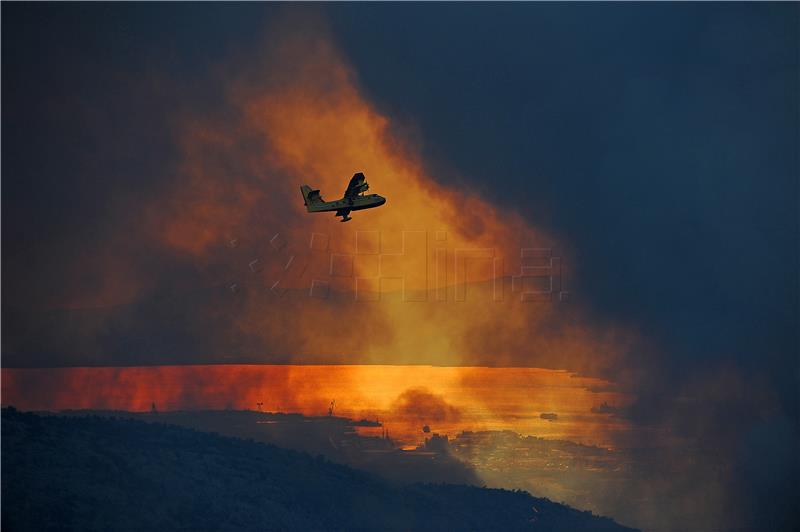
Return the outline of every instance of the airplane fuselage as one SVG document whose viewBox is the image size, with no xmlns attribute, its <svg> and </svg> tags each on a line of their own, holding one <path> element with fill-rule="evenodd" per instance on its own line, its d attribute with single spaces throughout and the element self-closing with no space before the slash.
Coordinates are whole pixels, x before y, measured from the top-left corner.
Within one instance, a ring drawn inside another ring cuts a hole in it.
<svg viewBox="0 0 800 532">
<path fill-rule="evenodd" d="M 351 179 L 343 197 L 334 201 L 324 201 L 319 192 L 306 185 L 300 187 L 308 213 L 336 211 L 336 217 L 342 217 L 342 222 L 350 221 L 349 212 L 368 209 L 380 206 L 387 202 L 385 198 L 377 194 L 363 194 L 369 187 L 363 173 L 356 173 Z"/>
<path fill-rule="evenodd" d="M 371 194 L 358 196 L 354 198 L 343 198 L 339 200 L 333 201 L 322 202 L 310 205 L 306 204 L 308 212 L 318 212 L 337 211 L 345 209 L 352 211 L 367 209 L 380 206 L 386 202 L 385 198 L 377 194 Z"/>
</svg>

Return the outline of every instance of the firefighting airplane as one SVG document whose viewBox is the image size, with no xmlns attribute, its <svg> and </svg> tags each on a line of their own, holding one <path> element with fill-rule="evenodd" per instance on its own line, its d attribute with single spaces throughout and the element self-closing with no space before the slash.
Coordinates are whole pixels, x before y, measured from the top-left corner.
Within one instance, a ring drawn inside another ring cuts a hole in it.
<svg viewBox="0 0 800 532">
<path fill-rule="evenodd" d="M 364 174 L 359 172 L 352 177 L 342 199 L 327 202 L 322 199 L 319 190 L 313 190 L 307 185 L 300 186 L 307 212 L 325 212 L 336 211 L 335 216 L 342 216 L 341 222 L 346 222 L 352 219 L 349 215 L 351 211 L 368 209 L 383 205 L 387 200 L 378 194 L 363 194 L 369 187 Z"/>
</svg>

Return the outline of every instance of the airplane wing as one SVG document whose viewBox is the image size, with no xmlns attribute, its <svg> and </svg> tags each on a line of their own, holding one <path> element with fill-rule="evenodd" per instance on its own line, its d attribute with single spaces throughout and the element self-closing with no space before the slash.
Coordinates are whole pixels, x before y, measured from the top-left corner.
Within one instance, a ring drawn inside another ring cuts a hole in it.
<svg viewBox="0 0 800 532">
<path fill-rule="evenodd" d="M 362 192 L 368 190 L 369 186 L 366 181 L 364 174 L 359 172 L 355 174 L 351 179 L 347 188 L 344 195 L 345 198 L 353 198 Z"/>
</svg>

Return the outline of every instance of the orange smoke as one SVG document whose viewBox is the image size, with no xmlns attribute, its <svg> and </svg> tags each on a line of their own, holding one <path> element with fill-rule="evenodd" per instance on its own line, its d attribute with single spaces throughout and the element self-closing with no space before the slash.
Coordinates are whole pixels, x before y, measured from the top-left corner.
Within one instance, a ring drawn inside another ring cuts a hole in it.
<svg viewBox="0 0 800 532">
<path fill-rule="evenodd" d="M 266 72 L 263 78 L 243 76 L 230 82 L 229 98 L 233 111 L 227 121 L 187 119 L 179 141 L 184 158 L 179 170 L 181 178 L 164 209 L 160 203 L 154 216 L 156 236 L 171 249 L 204 258 L 229 237 L 260 239 L 263 247 L 274 233 L 283 230 L 304 239 L 313 233 L 328 235 L 336 251 L 354 247 L 358 231 L 364 239 L 378 238 L 377 246 L 401 253 L 403 233 L 422 231 L 441 235 L 449 250 L 491 250 L 496 257 L 518 258 L 521 246 L 552 246 L 552 241 L 513 212 L 503 212 L 470 191 L 446 188 L 426 173 L 418 156 L 404 147 L 404 141 L 391 134 L 388 118 L 380 114 L 358 91 L 356 77 L 320 27 L 273 31 L 265 60 L 254 68 Z M 303 183 L 320 189 L 327 200 L 341 197 L 350 177 L 359 170 L 365 173 L 374 191 L 388 197 L 388 206 L 358 214 L 346 225 L 335 224 L 332 214 L 307 215 L 298 190 Z M 431 289 L 428 249 L 424 254 L 405 255 L 404 281 L 408 289 Z M 476 262 L 470 281 L 482 280 L 503 274 Z M 366 261 L 355 261 L 356 275 L 374 267 Z M 452 280 L 455 264 L 451 253 L 448 264 Z"/>
<path fill-rule="evenodd" d="M 202 270 L 247 246 L 250 256 L 241 255 L 239 275 L 251 282 L 232 311 L 236 335 L 261 338 L 264 345 L 304 361 L 518 365 L 535 365 L 598 372 L 612 365 L 631 342 L 627 331 L 602 332 L 572 316 L 565 322 L 556 311 L 570 260 L 558 260 L 565 248 L 514 212 L 500 209 L 470 190 L 445 186 L 426 172 L 424 162 L 391 128 L 390 119 L 378 112 L 359 90 L 357 77 L 333 44 L 323 24 L 290 18 L 271 30 L 260 61 L 228 79 L 229 112 L 222 118 L 196 117 L 185 121 L 179 141 L 184 154 L 175 191 L 152 207 L 149 226 L 155 237 L 172 252 L 191 258 Z M 298 188 L 304 183 L 320 189 L 327 200 L 340 197 L 351 175 L 364 171 L 374 191 L 389 198 L 385 207 L 354 213 L 352 222 L 339 224 L 331 213 L 306 214 Z M 547 302 L 520 302 L 524 290 L 523 268 L 554 273 L 559 282 Z M 275 287 L 315 296 L 291 302 L 273 297 Z M 344 293 L 351 303 L 345 305 L 328 297 L 331 292 Z"/>
</svg>

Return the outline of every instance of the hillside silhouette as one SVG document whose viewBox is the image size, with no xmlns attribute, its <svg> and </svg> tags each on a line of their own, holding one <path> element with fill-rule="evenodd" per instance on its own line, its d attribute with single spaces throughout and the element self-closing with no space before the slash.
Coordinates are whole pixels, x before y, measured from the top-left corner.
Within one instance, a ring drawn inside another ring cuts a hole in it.
<svg viewBox="0 0 800 532">
<path fill-rule="evenodd" d="M 127 419 L 38 415 L 5 408 L 2 412 L 2 529 L 9 531 L 44 530 L 456 530 L 617 531 L 630 530 L 606 519 L 521 492 L 442 484 L 397 485 L 373 475 L 306 454 L 248 440 L 227 437 L 164 424 Z"/>
<path fill-rule="evenodd" d="M 159 412 L 157 417 L 148 412 L 105 411 L 99 410 L 60 411 L 61 416 L 93 416 L 137 419 L 147 422 L 165 423 L 236 438 L 248 439 L 308 453 L 314 456 L 321 455 L 334 462 L 372 473 L 389 480 L 404 483 L 418 482 L 481 485 L 483 483 L 470 465 L 446 452 L 432 454 L 401 451 L 392 439 L 366 436 L 357 433 L 356 426 L 383 427 L 380 423 L 365 420 L 355 421 L 344 417 L 330 416 L 309 416 L 293 413 L 289 414 L 240 410 L 204 410 Z"/>
</svg>

